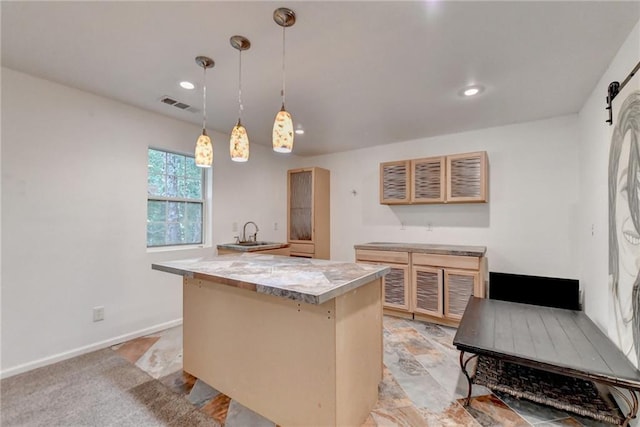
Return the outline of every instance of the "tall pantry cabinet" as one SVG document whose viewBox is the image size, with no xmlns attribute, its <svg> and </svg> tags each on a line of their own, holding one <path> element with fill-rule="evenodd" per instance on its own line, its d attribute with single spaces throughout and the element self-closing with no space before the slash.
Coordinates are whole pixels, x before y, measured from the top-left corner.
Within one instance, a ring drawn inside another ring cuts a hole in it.
<svg viewBox="0 0 640 427">
<path fill-rule="evenodd" d="M 287 196 L 288 204 L 287 208 L 288 240 L 291 251 L 291 256 L 326 259 L 330 259 L 330 174 L 328 170 L 316 167 L 289 170 L 287 176 Z"/>
</svg>

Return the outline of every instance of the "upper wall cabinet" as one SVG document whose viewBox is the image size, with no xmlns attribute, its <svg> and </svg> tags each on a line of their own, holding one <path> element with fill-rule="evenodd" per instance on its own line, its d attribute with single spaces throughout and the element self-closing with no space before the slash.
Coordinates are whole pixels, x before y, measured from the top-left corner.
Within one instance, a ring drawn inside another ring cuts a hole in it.
<svg viewBox="0 0 640 427">
<path fill-rule="evenodd" d="M 445 157 L 440 157 L 436 157 L 411 160 L 411 203 L 445 203 Z"/>
<path fill-rule="evenodd" d="M 381 163 L 380 166 L 380 204 L 405 204 L 410 203 L 410 195 L 409 178 L 411 166 L 411 161 L 400 161 Z"/>
<path fill-rule="evenodd" d="M 478 152 L 382 163 L 380 165 L 380 204 L 386 204 L 460 203 L 481 202 L 487 202 L 487 159 L 486 152 Z"/>
<path fill-rule="evenodd" d="M 487 159 L 486 152 L 480 152 L 451 155 L 446 157 L 447 180 L 447 189 L 446 202 L 487 202 Z"/>
</svg>

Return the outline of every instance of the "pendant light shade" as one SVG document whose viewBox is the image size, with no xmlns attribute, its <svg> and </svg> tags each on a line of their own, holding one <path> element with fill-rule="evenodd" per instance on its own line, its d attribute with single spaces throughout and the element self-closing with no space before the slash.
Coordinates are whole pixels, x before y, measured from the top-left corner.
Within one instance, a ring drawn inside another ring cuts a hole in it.
<svg viewBox="0 0 640 427">
<path fill-rule="evenodd" d="M 205 129 L 203 128 L 202 134 L 198 138 L 196 143 L 195 154 L 195 162 L 196 166 L 209 168 L 213 162 L 213 148 L 212 143 L 210 138 L 207 134 Z"/>
<path fill-rule="evenodd" d="M 244 162 L 248 161 L 249 155 L 249 142 L 247 132 L 244 126 L 239 122 L 238 122 L 232 130 L 230 140 L 230 155 L 232 160 L 236 162 Z"/>
<path fill-rule="evenodd" d="M 287 8 L 279 8 L 274 11 L 273 18 L 276 23 L 283 28 L 282 41 L 283 52 L 282 55 L 282 91 L 281 89 L 282 105 L 281 109 L 277 114 L 274 122 L 272 138 L 273 150 L 280 153 L 291 153 L 293 148 L 294 136 L 293 123 L 291 115 L 285 108 L 285 29 L 295 24 L 296 16 L 294 12 Z"/>
<path fill-rule="evenodd" d="M 210 58 L 203 56 L 198 56 L 195 60 L 198 65 L 202 67 L 204 71 L 203 80 L 203 126 L 202 133 L 197 139 L 195 151 L 195 166 L 207 168 L 212 166 L 213 160 L 213 149 L 212 142 L 206 131 L 206 69 L 214 67 L 214 61 Z"/>
<path fill-rule="evenodd" d="M 230 38 L 230 45 L 239 51 L 239 66 L 238 89 L 238 121 L 232 130 L 230 138 L 229 150 L 231 159 L 236 162 L 247 162 L 249 157 L 249 141 L 247 132 L 245 128 L 241 123 L 241 117 L 243 109 L 242 98 L 242 51 L 249 49 L 251 45 L 248 39 L 239 35 L 235 35 Z"/>
<path fill-rule="evenodd" d="M 280 153 L 292 153 L 294 135 L 292 118 L 289 112 L 285 111 L 283 103 L 282 109 L 277 113 L 273 128 L 273 150 Z"/>
</svg>

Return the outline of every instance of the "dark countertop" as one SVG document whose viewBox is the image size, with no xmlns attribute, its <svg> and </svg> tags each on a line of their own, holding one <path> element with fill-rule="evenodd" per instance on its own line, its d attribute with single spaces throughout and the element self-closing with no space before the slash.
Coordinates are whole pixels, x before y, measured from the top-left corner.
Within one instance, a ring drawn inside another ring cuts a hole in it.
<svg viewBox="0 0 640 427">
<path fill-rule="evenodd" d="M 231 254 L 214 257 L 161 262 L 152 264 L 152 269 L 180 275 L 186 277 L 212 281 L 265 294 L 272 295 L 313 304 L 321 304 L 386 275 L 391 270 L 384 266 L 292 257 L 264 254 L 243 253 L 238 255 Z"/>
<path fill-rule="evenodd" d="M 482 246 L 451 245 L 435 244 L 407 243 L 395 242 L 372 242 L 368 243 L 354 245 L 355 249 L 390 251 L 396 251 L 418 253 L 436 254 L 443 255 L 469 256 L 478 257 L 484 256 L 486 252 L 486 247 Z"/>
</svg>

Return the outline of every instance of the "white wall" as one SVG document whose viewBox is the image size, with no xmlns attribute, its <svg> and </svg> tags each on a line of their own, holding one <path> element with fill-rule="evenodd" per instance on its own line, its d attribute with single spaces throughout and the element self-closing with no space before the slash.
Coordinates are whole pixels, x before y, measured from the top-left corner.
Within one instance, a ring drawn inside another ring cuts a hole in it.
<svg viewBox="0 0 640 427">
<path fill-rule="evenodd" d="M 303 163 L 328 168 L 331 172 L 331 213 L 332 259 L 354 260 L 354 244 L 372 241 L 387 241 L 482 245 L 487 247 L 490 271 L 495 271 L 572 278 L 578 277 L 574 220 L 578 195 L 577 116 L 571 115 L 552 119 L 417 140 L 305 159 Z M 489 203 L 483 204 L 389 206 L 379 204 L 379 162 L 487 150 L 490 167 Z"/>
<path fill-rule="evenodd" d="M 271 149 L 253 144 L 250 148 L 250 160 L 245 163 L 237 163 L 230 160 L 228 148 L 228 136 L 222 134 L 215 146 L 221 148 L 215 152 L 213 186 L 214 191 L 213 222 L 214 244 L 233 242 L 235 236 L 242 234 L 242 226 L 248 221 L 255 221 L 259 227 L 258 240 L 286 242 L 287 238 L 286 227 L 286 212 L 287 170 L 293 168 L 298 156 L 274 153 Z M 253 233 L 253 226 L 249 225 L 246 233 Z M 237 224 L 237 232 L 232 231 L 234 222 Z"/>
<path fill-rule="evenodd" d="M 585 311 L 604 330 L 608 330 L 608 304 L 609 298 L 608 279 L 608 166 L 611 128 L 605 121 L 608 117 L 605 109 L 606 105 L 605 100 L 609 83 L 613 81 L 622 81 L 640 60 L 640 20 L 622 46 L 579 113 L 580 133 L 579 155 L 580 163 L 580 206 L 581 218 L 579 234 L 580 260 L 580 279 L 585 292 Z"/>
<path fill-rule="evenodd" d="M 199 127 L 3 68 L 2 73 L 2 292 L 1 375 L 7 376 L 180 322 L 182 314 L 181 277 L 150 270 L 151 262 L 213 254 L 212 246 L 198 249 L 148 253 L 146 247 L 146 209 L 147 147 L 151 146 L 189 153 L 193 150 Z M 232 240 L 231 223 L 254 220 L 261 226 L 260 239 L 286 240 L 286 170 L 295 157 L 281 157 L 267 149 L 253 146 L 249 163 L 237 164 L 229 161 L 227 136 L 212 133 L 216 146 L 213 180 L 214 197 L 213 204 L 213 244 Z M 92 323 L 92 306 L 105 306 L 105 321 Z M 283 225 L 278 232 L 272 230 L 276 221 Z"/>
</svg>

